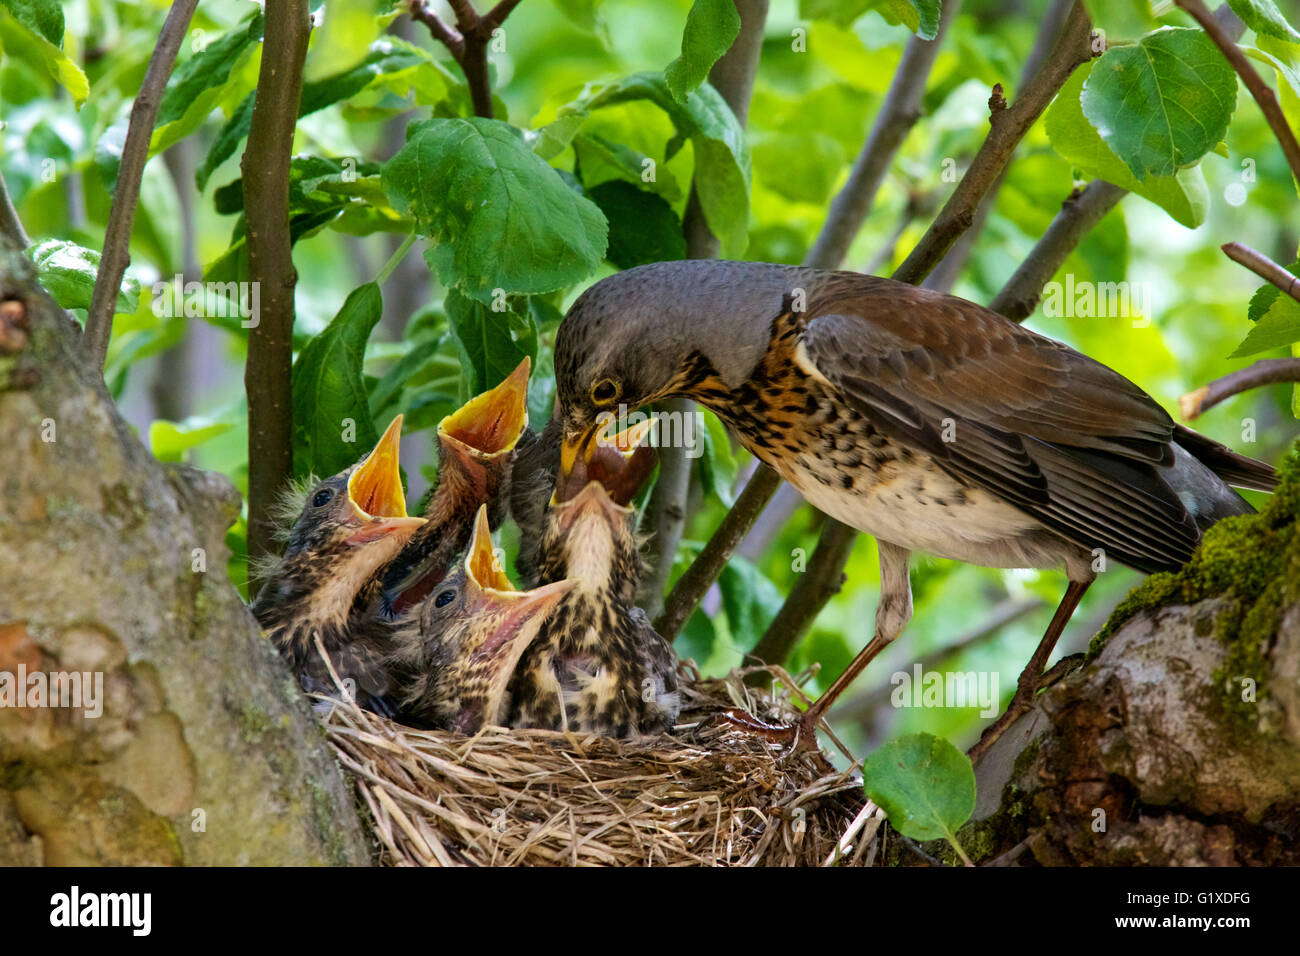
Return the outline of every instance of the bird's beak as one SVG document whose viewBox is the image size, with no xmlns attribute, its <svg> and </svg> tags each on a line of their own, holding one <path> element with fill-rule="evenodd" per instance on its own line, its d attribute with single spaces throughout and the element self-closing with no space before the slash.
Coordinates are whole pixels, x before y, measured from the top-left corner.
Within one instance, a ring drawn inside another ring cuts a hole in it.
<svg viewBox="0 0 1300 956">
<path fill-rule="evenodd" d="M 526 356 L 513 372 L 497 386 L 477 396 L 440 422 L 437 435 L 441 444 L 463 458 L 474 460 L 488 460 L 511 452 L 527 424 L 527 389 L 531 362 Z"/>
<path fill-rule="evenodd" d="M 471 542 L 465 560 L 466 571 L 475 584 L 485 591 L 514 592 L 515 588 L 499 562 L 492 542 L 486 504 L 480 506 L 475 519 Z"/>
<path fill-rule="evenodd" d="M 347 539 L 349 544 L 358 544 L 396 532 L 412 533 L 426 519 L 407 517 L 399 466 L 401 426 L 403 418 L 400 414 L 395 417 L 364 462 L 353 472 L 348 481 L 348 493 L 354 516 L 362 528 Z"/>
<path fill-rule="evenodd" d="M 492 662 L 503 669 L 512 670 L 525 649 L 536 636 L 547 615 L 577 583 L 571 579 L 566 579 L 523 592 L 471 586 L 476 589 L 475 602 L 480 608 L 485 622 L 490 622 L 490 629 L 482 642 L 471 654 L 475 660 Z"/>
<path fill-rule="evenodd" d="M 567 468 L 562 454 L 561 469 L 552 500 L 552 505 L 575 499 L 591 484 L 598 484 L 615 504 L 626 508 L 656 461 L 655 451 L 644 442 L 656 423 L 652 417 L 615 434 L 608 434 L 613 419 L 598 422 L 575 447 Z"/>
</svg>

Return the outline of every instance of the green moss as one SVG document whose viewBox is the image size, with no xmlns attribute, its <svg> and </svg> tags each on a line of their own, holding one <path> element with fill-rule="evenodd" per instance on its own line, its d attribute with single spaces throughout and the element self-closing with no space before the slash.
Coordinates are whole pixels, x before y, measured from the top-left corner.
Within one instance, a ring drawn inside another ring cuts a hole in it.
<svg viewBox="0 0 1300 956">
<path fill-rule="evenodd" d="M 1277 629 L 1280 616 L 1300 578 L 1300 537 L 1296 523 L 1300 513 L 1300 447 L 1290 454 L 1279 469 L 1281 483 L 1262 513 L 1226 518 L 1207 531 L 1193 559 L 1178 572 L 1154 574 L 1127 596 L 1090 644 L 1088 657 L 1095 657 L 1113 634 L 1139 613 L 1167 606 L 1192 604 L 1213 597 L 1231 598 L 1213 624 L 1216 638 L 1228 648 L 1222 668 L 1213 676 L 1221 691 L 1212 702 L 1225 708 L 1234 721 L 1253 726 L 1257 712 L 1255 704 L 1241 701 L 1241 676 L 1256 679 L 1258 697 L 1266 693 L 1261 680 L 1267 669 L 1266 650 Z"/>
<path fill-rule="evenodd" d="M 239 719 L 240 734 L 247 743 L 254 744 L 258 743 L 271 726 L 271 719 L 265 710 L 251 705 L 245 705 L 241 711 Z"/>
</svg>

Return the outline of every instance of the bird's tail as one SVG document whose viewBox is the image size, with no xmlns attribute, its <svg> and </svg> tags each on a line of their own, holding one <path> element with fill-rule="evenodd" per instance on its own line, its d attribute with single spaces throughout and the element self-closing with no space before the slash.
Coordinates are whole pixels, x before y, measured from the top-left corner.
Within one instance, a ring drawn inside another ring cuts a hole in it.
<svg viewBox="0 0 1300 956">
<path fill-rule="evenodd" d="M 1175 425 L 1173 440 L 1227 483 L 1235 487 L 1266 492 L 1273 492 L 1279 483 L 1279 476 L 1273 467 L 1262 461 L 1239 454 L 1228 447 L 1182 425 Z"/>
</svg>

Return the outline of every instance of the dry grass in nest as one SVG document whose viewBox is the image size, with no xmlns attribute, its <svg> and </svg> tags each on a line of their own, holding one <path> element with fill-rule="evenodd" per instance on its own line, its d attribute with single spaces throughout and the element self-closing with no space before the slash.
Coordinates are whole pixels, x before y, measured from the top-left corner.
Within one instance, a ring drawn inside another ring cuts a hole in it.
<svg viewBox="0 0 1300 956">
<path fill-rule="evenodd" d="M 602 865 L 641 866 L 870 865 L 881 815 L 863 796 L 857 771 L 836 771 L 820 751 L 795 754 L 787 747 L 718 719 L 721 712 L 742 710 L 766 723 L 785 724 L 797 714 L 789 700 L 744 686 L 745 671 L 734 671 L 724 679 L 704 680 L 685 665 L 684 706 L 675 735 L 627 740 L 549 731 L 487 728 L 472 737 L 411 729 L 347 703 L 336 702 L 324 719 L 329 741 L 366 802 L 387 865 Z M 781 669 L 768 669 L 787 688 L 795 685 Z"/>
</svg>

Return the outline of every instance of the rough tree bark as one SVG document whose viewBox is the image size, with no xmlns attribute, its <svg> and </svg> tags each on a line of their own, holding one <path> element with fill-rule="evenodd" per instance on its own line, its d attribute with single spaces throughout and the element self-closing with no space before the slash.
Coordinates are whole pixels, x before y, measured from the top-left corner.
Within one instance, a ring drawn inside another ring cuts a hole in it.
<svg viewBox="0 0 1300 956">
<path fill-rule="evenodd" d="M 1300 865 L 1300 525 L 1300 453 L 1294 453 L 1285 469 L 1287 481 L 1259 515 L 1228 519 L 1209 531 L 1197 556 L 1180 573 L 1153 575 L 1121 604 L 1076 668 L 1039 696 L 1033 711 L 1011 726 L 976 765 L 979 798 L 974 817 L 957 836 L 975 862 L 1028 865 Z M 894 851 L 893 861 L 910 865 L 916 857 Z M 951 859 L 951 852 L 932 844 L 929 851 Z"/>
<path fill-rule="evenodd" d="M 371 852 L 347 787 L 300 692 L 237 595 L 226 574 L 225 532 L 238 514 L 239 496 L 223 476 L 156 463 L 118 414 L 97 370 L 87 366 L 76 327 L 37 284 L 29 262 L 7 244 L 0 246 L 0 442 L 6 453 L 0 484 L 0 672 L 102 672 L 103 716 L 87 717 L 81 708 L 0 707 L 0 864 L 365 864 Z"/>
</svg>

